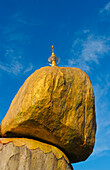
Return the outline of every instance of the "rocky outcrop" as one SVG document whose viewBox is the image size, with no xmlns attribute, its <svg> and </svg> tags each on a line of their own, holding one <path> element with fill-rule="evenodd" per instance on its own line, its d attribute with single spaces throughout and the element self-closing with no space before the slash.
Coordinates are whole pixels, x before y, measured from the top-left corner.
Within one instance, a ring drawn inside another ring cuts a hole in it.
<svg viewBox="0 0 110 170">
<path fill-rule="evenodd" d="M 68 160 L 60 150 L 55 147 L 50 145 L 44 144 L 40 142 L 29 139 L 23 139 L 25 138 L 19 139 L 2 139 L 4 138 L 0 139 L 0 170 L 41 170 L 72 170 L 72 168 L 68 161 Z"/>
<path fill-rule="evenodd" d="M 1 124 L 1 129 L 2 135 L 7 136 L 19 136 L 33 138 L 41 140 L 54 145 L 60 148 L 68 157 L 71 162 L 76 162 L 85 160 L 91 153 L 93 149 L 95 140 L 96 124 L 95 116 L 94 95 L 92 86 L 89 78 L 86 73 L 79 69 L 73 68 L 65 68 L 53 66 L 54 67 L 45 67 L 40 69 L 36 71 L 28 78 L 20 89 L 17 94 L 13 100 L 9 109 L 6 115 Z"/>
</svg>

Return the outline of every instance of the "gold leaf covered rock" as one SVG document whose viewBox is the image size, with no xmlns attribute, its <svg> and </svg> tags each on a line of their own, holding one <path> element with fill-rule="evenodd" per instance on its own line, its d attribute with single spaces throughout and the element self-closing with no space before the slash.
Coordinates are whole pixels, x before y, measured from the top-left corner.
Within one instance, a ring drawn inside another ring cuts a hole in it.
<svg viewBox="0 0 110 170">
<path fill-rule="evenodd" d="M 1 129 L 2 135 L 7 136 L 18 136 L 33 138 L 52 144 L 60 148 L 67 156 L 71 162 L 76 162 L 85 160 L 91 153 L 93 149 L 95 140 L 96 124 L 95 116 L 94 95 L 92 86 L 89 78 L 86 73 L 79 69 L 74 68 L 62 67 L 58 67 L 55 66 L 51 67 L 44 67 L 34 72 L 24 83 L 13 100 L 9 109 L 6 115 L 1 124 Z"/>
</svg>

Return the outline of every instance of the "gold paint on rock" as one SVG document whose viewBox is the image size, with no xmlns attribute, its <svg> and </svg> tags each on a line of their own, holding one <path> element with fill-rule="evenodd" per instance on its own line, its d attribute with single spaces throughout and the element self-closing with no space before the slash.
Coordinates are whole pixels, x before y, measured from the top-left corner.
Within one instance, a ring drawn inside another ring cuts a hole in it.
<svg viewBox="0 0 110 170">
<path fill-rule="evenodd" d="M 1 131 L 3 136 L 13 137 L 13 133 L 17 137 L 25 137 L 34 138 L 45 141 L 46 143 L 50 143 L 56 146 L 62 150 L 67 156 L 71 162 L 76 162 L 85 160 L 92 152 L 94 145 L 95 140 L 96 124 L 95 111 L 94 98 L 94 94 L 93 90 L 92 85 L 89 78 L 86 73 L 81 70 L 76 68 L 62 67 L 44 67 L 34 72 L 28 79 L 27 79 L 19 90 L 12 102 L 10 107 L 6 115 L 1 124 Z"/>
<path fill-rule="evenodd" d="M 51 152 L 55 155 L 57 159 L 59 159 L 63 157 L 64 157 L 67 162 L 69 163 L 69 161 L 65 154 L 60 150 L 57 148 L 55 146 L 40 142 L 39 141 L 25 138 L 0 138 L 0 143 L 5 144 L 12 142 L 15 146 L 19 147 L 24 145 L 28 146 L 26 147 L 31 150 L 40 148 L 40 151 L 41 149 L 44 153 L 48 153 Z"/>
</svg>

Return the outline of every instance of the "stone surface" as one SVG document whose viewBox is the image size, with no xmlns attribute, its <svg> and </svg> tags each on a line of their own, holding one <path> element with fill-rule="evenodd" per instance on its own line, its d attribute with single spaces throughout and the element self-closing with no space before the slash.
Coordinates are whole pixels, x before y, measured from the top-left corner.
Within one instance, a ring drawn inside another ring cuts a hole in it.
<svg viewBox="0 0 110 170">
<path fill-rule="evenodd" d="M 1 142 L 4 142 L 4 144 L 0 143 L 0 170 L 72 170 L 72 168 L 70 164 L 68 163 L 67 162 L 64 157 L 59 158 L 55 156 L 56 155 L 51 151 L 46 153 L 42 148 L 43 147 L 40 147 L 36 149 L 29 149 L 26 144 L 21 143 L 23 142 L 27 144 L 29 144 L 29 140 L 28 142 L 26 141 L 30 139 L 23 139 L 23 141 L 22 142 L 20 141 L 21 144 L 23 145 L 15 146 L 20 143 L 19 142 L 19 139 L 15 139 L 15 140 L 18 140 L 18 144 L 17 141 L 14 144 L 14 140 L 13 138 L 13 142 L 11 139 L 6 140 L 2 138 L 3 139 L 0 139 Z M 32 145 L 33 147 L 33 143 L 32 140 L 30 140 L 30 144 L 32 141 Z M 59 152 L 59 149 L 56 149 L 56 152 Z M 45 144 L 41 144 L 45 147 Z M 20 140 L 22 140 L 21 138 Z M 46 147 L 47 149 L 47 146 Z"/>
<path fill-rule="evenodd" d="M 6 115 L 1 124 L 1 131 L 4 136 L 20 136 L 34 138 L 53 144 L 60 148 L 68 157 L 71 162 L 76 162 L 85 160 L 91 153 L 93 149 L 95 140 L 96 124 L 94 100 L 94 95 L 92 86 L 89 78 L 86 73 L 79 69 L 73 68 L 67 68 L 59 67 L 53 66 L 55 67 L 45 67 L 40 69 L 36 71 L 28 78 L 20 89 L 17 94 L 13 100 L 9 109 Z"/>
<path fill-rule="evenodd" d="M 21 146 L 26 145 L 27 148 L 32 150 L 40 148 L 39 149 L 41 150 L 46 154 L 51 152 L 55 155 L 57 159 L 61 159 L 63 156 L 65 160 L 69 163 L 69 161 L 67 157 L 61 150 L 56 147 L 52 145 L 41 142 L 36 140 L 25 138 L 0 138 L 0 143 L 2 144 L 6 144 L 11 142 L 16 146 Z"/>
</svg>

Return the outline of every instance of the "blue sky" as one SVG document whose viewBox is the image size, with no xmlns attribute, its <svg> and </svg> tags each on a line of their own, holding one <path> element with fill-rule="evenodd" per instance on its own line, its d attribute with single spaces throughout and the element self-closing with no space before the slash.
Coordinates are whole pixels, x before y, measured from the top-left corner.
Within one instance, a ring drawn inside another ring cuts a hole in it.
<svg viewBox="0 0 110 170">
<path fill-rule="evenodd" d="M 54 1 L 50 0 L 3 0 L 5 1 L 0 0 L 0 121 L 3 119 L 8 109 L 13 98 L 27 77 L 35 71 L 35 70 L 48 65 L 47 60 L 51 53 L 51 46 L 54 45 L 55 49 L 55 53 L 60 59 L 59 66 L 79 67 L 89 75 L 94 88 L 96 108 L 97 128 L 95 148 L 91 156 L 84 162 L 73 164 L 75 170 L 110 170 L 110 97 L 110 28 L 110 1 L 104 0 L 68 0 L 58 0 Z"/>
</svg>

